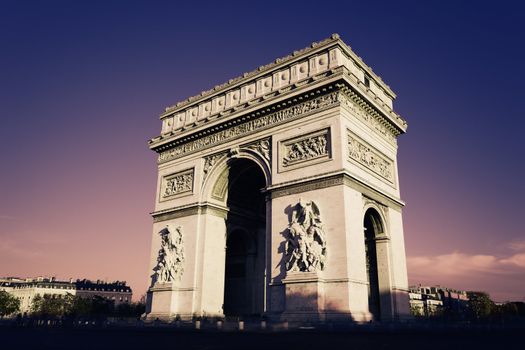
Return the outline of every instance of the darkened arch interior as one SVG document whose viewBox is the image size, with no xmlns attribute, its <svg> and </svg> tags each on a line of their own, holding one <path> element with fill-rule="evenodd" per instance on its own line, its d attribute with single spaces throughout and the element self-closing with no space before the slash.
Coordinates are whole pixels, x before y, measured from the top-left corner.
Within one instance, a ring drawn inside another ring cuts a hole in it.
<svg viewBox="0 0 525 350">
<path fill-rule="evenodd" d="M 228 164 L 228 185 L 226 204 L 229 210 L 226 222 L 227 233 L 224 302 L 223 310 L 226 316 L 246 317 L 252 315 L 259 315 L 264 312 L 265 238 L 266 206 L 263 190 L 266 184 L 265 176 L 261 168 L 253 161 L 243 158 L 230 160 Z"/>
<path fill-rule="evenodd" d="M 377 247 L 376 242 L 377 237 L 384 232 L 384 227 L 379 213 L 375 209 L 371 208 L 366 211 L 364 218 L 364 232 L 366 261 L 366 267 L 368 287 L 368 298 L 369 310 L 374 320 L 379 320 L 381 312 L 380 299 L 379 279 Z"/>
</svg>

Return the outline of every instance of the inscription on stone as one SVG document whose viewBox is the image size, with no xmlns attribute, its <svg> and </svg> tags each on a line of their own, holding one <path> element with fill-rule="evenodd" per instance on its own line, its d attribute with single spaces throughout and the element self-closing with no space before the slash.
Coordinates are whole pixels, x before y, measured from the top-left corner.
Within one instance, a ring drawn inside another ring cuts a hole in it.
<svg viewBox="0 0 525 350">
<path fill-rule="evenodd" d="M 393 162 L 382 155 L 374 148 L 347 130 L 348 159 L 359 163 L 382 177 L 392 183 L 394 182 L 393 169 Z"/>
</svg>

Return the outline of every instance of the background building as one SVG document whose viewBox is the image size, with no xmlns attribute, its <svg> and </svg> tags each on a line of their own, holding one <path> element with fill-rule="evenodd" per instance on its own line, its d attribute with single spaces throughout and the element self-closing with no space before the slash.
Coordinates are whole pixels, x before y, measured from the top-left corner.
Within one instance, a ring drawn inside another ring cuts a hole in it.
<svg viewBox="0 0 525 350">
<path fill-rule="evenodd" d="M 30 312 L 32 302 L 36 296 L 52 295 L 58 298 L 62 298 L 69 294 L 70 295 L 86 298 L 97 296 L 114 301 L 115 305 L 131 302 L 132 294 L 131 288 L 127 286 L 125 281 L 106 282 L 101 280 L 91 281 L 86 279 L 80 280 L 59 281 L 52 277 L 46 277 L 28 278 L 24 279 L 12 277 L 0 278 L 0 289 L 9 292 L 20 300 L 20 312 Z"/>
<path fill-rule="evenodd" d="M 444 313 L 453 314 L 462 314 L 466 310 L 469 300 L 466 291 L 461 291 L 439 286 L 419 286 L 411 286 L 409 289 L 410 307 L 411 311 L 414 316 L 434 316 L 443 315 Z"/>
</svg>

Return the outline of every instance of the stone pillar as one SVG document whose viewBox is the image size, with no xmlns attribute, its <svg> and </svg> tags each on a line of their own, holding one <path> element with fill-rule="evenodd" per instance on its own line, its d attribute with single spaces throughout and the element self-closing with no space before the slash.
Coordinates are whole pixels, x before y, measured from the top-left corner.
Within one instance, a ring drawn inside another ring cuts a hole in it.
<svg viewBox="0 0 525 350">
<path fill-rule="evenodd" d="M 395 317 L 394 313 L 392 293 L 390 260 L 389 239 L 387 235 L 383 233 L 375 237 L 377 261 L 378 279 L 380 298 L 380 310 L 381 320 L 386 322 L 390 321 Z"/>
<path fill-rule="evenodd" d="M 224 215 L 220 210 L 212 210 L 204 208 L 196 214 L 167 220 L 155 224 L 153 232 L 160 232 L 164 227 L 180 225 L 184 236 L 184 270 L 178 278 L 168 283 L 155 282 L 148 292 L 147 320 L 159 319 L 165 321 L 170 321 L 178 317 L 184 320 L 188 320 L 195 316 L 223 316 L 224 286 L 226 231 Z M 155 267 L 160 245 L 158 235 L 154 234 L 152 253 L 153 258 L 152 271 Z"/>
<path fill-rule="evenodd" d="M 213 212 L 208 212 L 201 215 L 202 231 L 201 230 L 200 244 L 201 248 L 197 250 L 197 260 L 200 265 L 197 274 L 198 278 L 198 299 L 195 304 L 194 311 L 197 315 L 209 316 L 213 317 L 217 316 L 220 317 L 224 316 L 223 311 L 224 295 L 225 273 L 226 243 L 226 227 L 224 217 Z"/>
</svg>

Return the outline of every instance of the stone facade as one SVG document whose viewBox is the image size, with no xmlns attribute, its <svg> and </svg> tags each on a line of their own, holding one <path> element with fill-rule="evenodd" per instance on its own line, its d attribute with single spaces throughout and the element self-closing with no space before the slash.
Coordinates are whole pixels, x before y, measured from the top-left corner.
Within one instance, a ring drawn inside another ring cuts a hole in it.
<svg viewBox="0 0 525 350">
<path fill-rule="evenodd" d="M 32 302 L 36 296 L 40 296 L 49 295 L 60 298 L 69 295 L 85 298 L 91 298 L 95 296 L 101 297 L 113 301 L 116 306 L 122 303 L 130 303 L 132 298 L 132 289 L 123 282 L 120 281 L 110 282 L 84 280 L 79 280 L 59 281 L 54 278 L 39 277 L 22 279 L 16 278 L 0 278 L 0 289 L 10 293 L 20 300 L 20 313 L 30 313 Z"/>
<path fill-rule="evenodd" d="M 339 320 L 366 322 L 372 319 L 387 321 L 403 319 L 409 315 L 408 290 L 402 219 L 403 203 L 400 198 L 397 170 L 397 137 L 406 131 L 407 124 L 393 109 L 394 92 L 336 35 L 329 38 L 258 69 L 168 108 L 161 114 L 162 134 L 150 140 L 149 147 L 158 154 L 158 180 L 151 253 L 151 284 L 148 292 L 147 319 L 172 319 L 176 317 L 265 315 L 271 319 L 304 322 Z M 172 260 L 168 268 L 179 272 L 177 278 L 159 280 L 157 272 L 166 261 L 161 259 L 164 236 L 178 226 L 182 229 L 184 258 L 179 269 Z"/>
<path fill-rule="evenodd" d="M 419 286 L 410 286 L 409 291 L 410 307 L 412 315 L 418 317 L 432 317 L 434 316 L 461 317 L 465 316 L 469 299 L 466 291 L 456 290 L 439 286 Z"/>
</svg>

